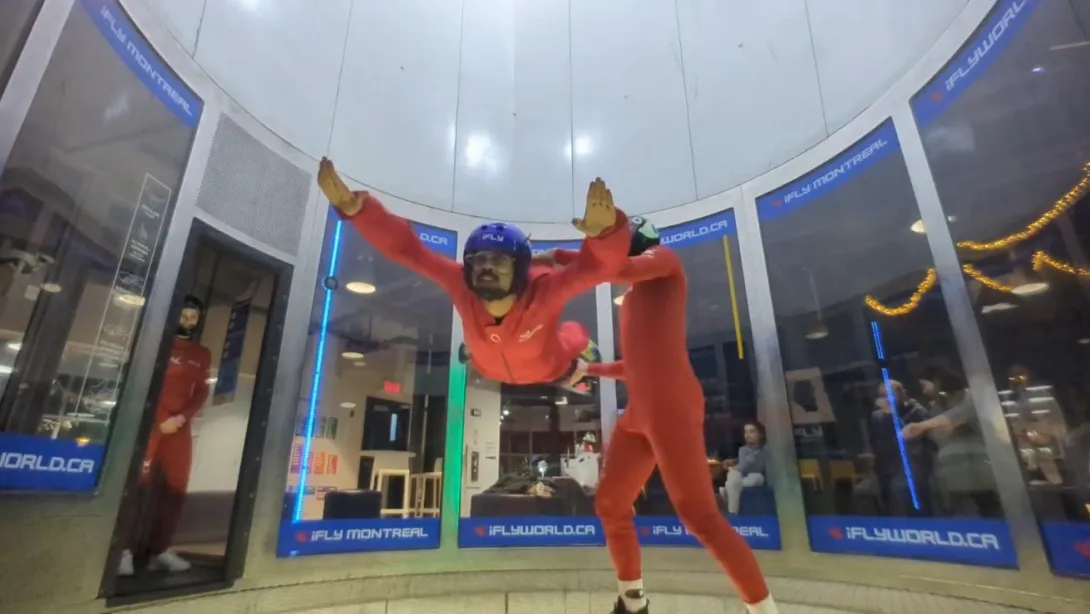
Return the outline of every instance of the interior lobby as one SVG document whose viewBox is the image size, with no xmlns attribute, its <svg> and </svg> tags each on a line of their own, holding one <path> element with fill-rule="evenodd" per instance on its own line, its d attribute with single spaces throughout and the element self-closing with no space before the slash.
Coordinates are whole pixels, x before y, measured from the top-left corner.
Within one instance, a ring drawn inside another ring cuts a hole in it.
<svg viewBox="0 0 1090 614">
<path fill-rule="evenodd" d="M 457 304 L 471 293 L 478 227 L 494 221 L 518 228 L 535 260 L 580 249 L 585 236 L 572 221 L 585 215 L 599 177 L 629 221 L 646 219 L 685 275 L 684 346 L 704 407 L 675 407 L 675 418 L 700 413 L 705 463 L 686 476 L 752 552 L 784 614 L 1090 613 L 1090 104 L 1090 0 L 398 0 L 6 0 L 0 6 L 0 607 L 4 614 L 188 613 L 291 614 L 604 614 L 630 604 L 607 545 L 605 458 L 649 391 L 603 375 L 515 384 L 482 374 L 472 322 Z M 647 597 L 655 614 L 756 612 L 703 546 L 666 466 L 650 472 L 631 505 Z M 622 314 L 635 312 L 632 284 L 604 276 L 565 291 L 560 321 L 592 342 L 574 365 L 625 362 L 627 340 L 659 331 L 622 332 Z M 399 220 L 388 237 L 341 210 L 319 183 L 319 162 L 328 158 L 351 190 L 366 191 Z M 670 406 L 688 393 L 664 385 L 650 395 Z M 554 332 L 526 326 L 517 343 Z M 455 284 L 415 262 L 458 273 Z"/>
</svg>

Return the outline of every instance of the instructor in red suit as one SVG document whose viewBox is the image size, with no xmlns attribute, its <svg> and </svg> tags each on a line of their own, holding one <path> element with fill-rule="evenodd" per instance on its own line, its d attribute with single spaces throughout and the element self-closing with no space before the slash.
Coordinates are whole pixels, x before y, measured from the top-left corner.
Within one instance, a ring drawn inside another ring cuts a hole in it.
<svg viewBox="0 0 1090 614">
<path fill-rule="evenodd" d="M 650 223 L 639 217 L 632 217 L 630 258 L 612 282 L 632 285 L 620 308 L 620 338 L 625 360 L 604 364 L 580 365 L 576 372 L 625 380 L 629 393 L 629 407 L 619 421 L 606 450 L 603 474 L 596 491 L 596 509 L 604 529 L 608 549 L 618 576 L 619 596 L 612 614 L 648 614 L 649 604 L 643 590 L 640 550 L 634 524 L 634 503 L 657 463 L 667 492 L 682 523 L 706 547 L 728 575 L 751 614 L 775 614 L 777 610 L 752 551 L 719 510 L 708 476 L 703 427 L 705 402 L 701 385 L 691 367 L 686 340 L 687 282 L 682 263 L 674 252 L 660 244 L 658 233 Z M 558 249 L 542 257 L 540 262 L 564 265 L 572 260 L 573 253 Z"/>
<path fill-rule="evenodd" d="M 625 215 L 614 207 L 612 195 L 600 178 L 589 186 L 584 217 L 572 222 L 587 237 L 567 268 L 531 267 L 532 251 L 528 237 L 510 223 L 494 222 L 475 228 L 465 242 L 462 265 L 431 251 L 423 245 L 409 223 L 387 211 L 378 199 L 366 192 L 352 192 L 338 175 L 331 161 L 321 160 L 317 182 L 333 207 L 383 256 L 433 281 L 448 293 L 462 319 L 468 358 L 479 373 L 490 379 L 512 384 L 567 383 L 575 370 L 578 358 L 593 347 L 585 329 L 575 322 L 559 322 L 566 301 L 616 275 L 628 256 L 629 230 Z"/>
<path fill-rule="evenodd" d="M 201 300 L 188 295 L 184 300 L 176 335 L 172 343 L 169 362 L 163 381 L 153 429 L 143 462 L 141 481 L 144 486 L 157 468 L 163 474 L 165 485 L 153 507 L 156 515 L 151 519 L 149 571 L 187 572 L 191 565 L 171 549 L 172 543 L 185 501 L 191 469 L 192 447 L 191 423 L 204 404 L 209 394 L 208 382 L 211 359 L 210 351 L 195 338 L 204 317 L 205 310 Z M 134 574 L 133 552 L 127 549 L 122 552 L 119 574 L 125 576 Z"/>
</svg>

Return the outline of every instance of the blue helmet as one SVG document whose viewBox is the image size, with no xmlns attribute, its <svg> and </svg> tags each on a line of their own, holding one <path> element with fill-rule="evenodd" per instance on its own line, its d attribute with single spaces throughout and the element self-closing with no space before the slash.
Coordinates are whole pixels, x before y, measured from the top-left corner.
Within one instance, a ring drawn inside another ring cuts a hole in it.
<svg viewBox="0 0 1090 614">
<path fill-rule="evenodd" d="M 514 225 L 502 222 L 491 222 L 478 227 L 470 233 L 463 247 L 463 273 L 467 286 L 473 288 L 471 256 L 479 252 L 497 252 L 511 256 L 514 260 L 514 274 L 511 287 L 511 294 L 521 293 L 528 283 L 532 252 L 529 237 Z"/>
</svg>

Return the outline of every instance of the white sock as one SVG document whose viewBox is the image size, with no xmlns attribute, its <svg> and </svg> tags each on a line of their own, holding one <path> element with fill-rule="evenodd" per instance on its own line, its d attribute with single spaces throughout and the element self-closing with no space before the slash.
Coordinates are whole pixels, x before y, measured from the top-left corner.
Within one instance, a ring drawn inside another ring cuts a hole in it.
<svg viewBox="0 0 1090 614">
<path fill-rule="evenodd" d="M 747 610 L 749 614 L 778 614 L 778 610 L 773 600 L 771 595 L 770 595 L 758 603 L 751 604 L 747 604 Z"/>
<path fill-rule="evenodd" d="M 634 581 L 618 581 L 619 594 L 627 610 L 631 612 L 637 612 L 648 606 L 648 601 L 644 594 L 642 578 Z"/>
</svg>

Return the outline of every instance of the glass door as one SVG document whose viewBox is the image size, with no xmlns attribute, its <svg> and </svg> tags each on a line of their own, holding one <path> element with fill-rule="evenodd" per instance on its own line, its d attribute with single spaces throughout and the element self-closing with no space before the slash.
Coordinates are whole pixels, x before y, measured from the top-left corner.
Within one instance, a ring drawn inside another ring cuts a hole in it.
<svg viewBox="0 0 1090 614">
<path fill-rule="evenodd" d="M 134 456 L 130 487 L 123 502 L 103 593 L 118 603 L 170 595 L 182 591 L 221 589 L 240 575 L 248 537 L 257 472 L 274 380 L 280 327 L 291 273 L 290 267 L 259 254 L 202 223 L 194 222 L 178 281 L 153 386 L 152 401 L 145 405 L 145 435 Z"/>
</svg>

